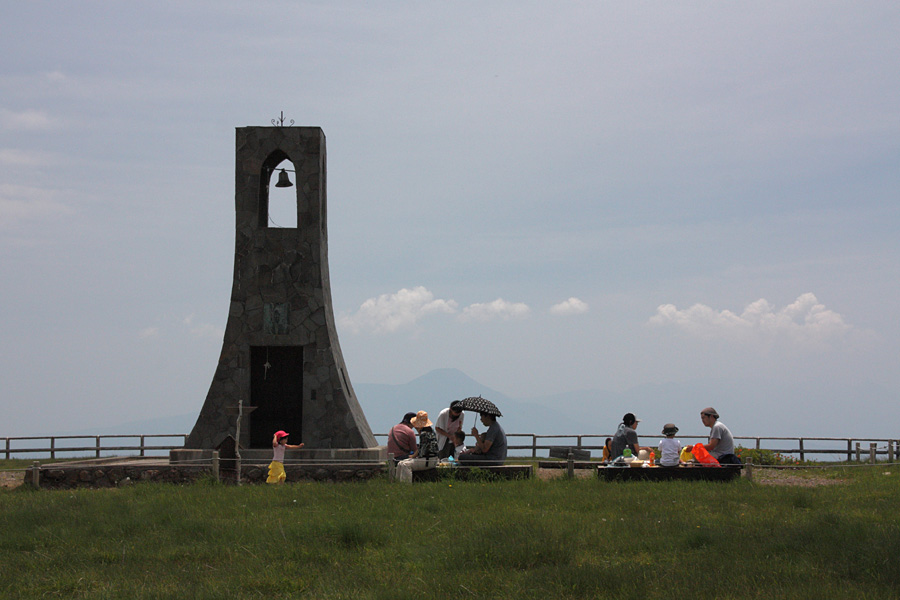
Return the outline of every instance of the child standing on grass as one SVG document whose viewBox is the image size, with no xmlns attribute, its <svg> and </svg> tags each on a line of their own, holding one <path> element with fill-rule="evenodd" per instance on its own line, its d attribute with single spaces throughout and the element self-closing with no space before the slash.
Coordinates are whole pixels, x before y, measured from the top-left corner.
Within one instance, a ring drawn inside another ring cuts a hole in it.
<svg viewBox="0 0 900 600">
<path fill-rule="evenodd" d="M 663 427 L 662 434 L 667 437 L 659 442 L 659 448 L 661 456 L 659 462 L 660 466 L 665 467 L 674 467 L 680 465 L 681 442 L 673 438 L 679 429 L 672 423 L 668 423 Z"/>
<path fill-rule="evenodd" d="M 272 443 L 273 449 L 273 459 L 269 466 L 268 472 L 267 483 L 283 483 L 286 479 L 286 474 L 283 464 L 286 449 L 290 448 L 293 449 L 302 448 L 305 444 L 293 445 L 287 444 L 288 433 L 280 429 L 274 434 Z"/>
</svg>

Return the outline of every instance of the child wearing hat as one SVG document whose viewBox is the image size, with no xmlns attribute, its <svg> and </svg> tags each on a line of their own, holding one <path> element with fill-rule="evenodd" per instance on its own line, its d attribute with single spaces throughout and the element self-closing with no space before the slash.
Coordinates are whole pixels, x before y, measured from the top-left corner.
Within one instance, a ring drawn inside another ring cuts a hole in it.
<svg viewBox="0 0 900 600">
<path fill-rule="evenodd" d="M 302 448 L 304 444 L 295 445 L 287 444 L 288 433 L 280 429 L 274 434 L 272 443 L 273 449 L 273 459 L 268 468 L 268 475 L 266 483 L 283 483 L 286 479 L 286 474 L 283 464 L 286 449 L 290 448 L 293 449 Z"/>
<path fill-rule="evenodd" d="M 673 438 L 679 429 L 672 423 L 668 423 L 663 427 L 662 434 L 667 437 L 659 442 L 659 448 L 661 456 L 659 463 L 661 467 L 674 467 L 680 465 L 681 442 Z"/>
</svg>

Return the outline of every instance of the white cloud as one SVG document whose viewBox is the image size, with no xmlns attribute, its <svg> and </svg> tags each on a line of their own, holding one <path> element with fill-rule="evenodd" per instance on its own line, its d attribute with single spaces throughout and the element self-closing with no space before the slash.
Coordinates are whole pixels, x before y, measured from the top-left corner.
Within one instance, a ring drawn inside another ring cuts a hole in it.
<svg viewBox="0 0 900 600">
<path fill-rule="evenodd" d="M 575 297 L 571 297 L 563 302 L 553 305 L 549 310 L 551 314 L 559 316 L 567 316 L 587 313 L 589 309 L 588 304 L 581 300 Z"/>
<path fill-rule="evenodd" d="M 25 130 L 29 131 L 50 129 L 52 125 L 51 119 L 44 112 L 32 109 L 17 112 L 6 109 L 0 109 L 0 128 L 12 130 Z"/>
<path fill-rule="evenodd" d="M 851 328 L 838 313 L 826 308 L 812 293 L 804 293 L 795 302 L 779 310 L 763 298 L 746 306 L 740 315 L 727 310 L 718 311 L 706 305 L 696 304 L 687 309 L 679 310 L 672 303 L 659 306 L 656 314 L 649 320 L 649 324 L 660 326 L 673 326 L 689 334 L 705 339 L 726 339 L 743 341 L 780 339 L 784 338 L 798 342 L 815 342 L 842 335 Z"/>
<path fill-rule="evenodd" d="M 368 331 L 376 333 L 388 333 L 403 329 L 411 328 L 424 317 L 435 314 L 454 314 L 457 310 L 457 303 L 452 300 L 435 299 L 434 294 L 421 285 L 412 289 L 404 288 L 393 294 L 384 294 L 376 298 L 370 298 L 364 302 L 356 313 L 340 319 L 340 324 L 353 332 Z"/>
<path fill-rule="evenodd" d="M 50 216 L 59 216 L 73 214 L 73 209 L 54 199 L 55 192 L 40 188 L 6 184 L 0 184 L 0 225 L 6 225 L 14 221 L 39 219 Z"/>
<path fill-rule="evenodd" d="M 155 338 L 159 336 L 159 327 L 147 327 L 138 332 L 139 338 L 144 339 Z"/>
<path fill-rule="evenodd" d="M 499 298 L 489 303 L 479 303 L 473 304 L 465 308 L 459 318 L 462 321 L 487 321 L 497 319 L 501 319 L 505 320 L 523 318 L 527 316 L 530 312 L 530 308 L 524 303 L 513 303 Z"/>
<path fill-rule="evenodd" d="M 183 323 L 188 329 L 191 334 L 197 337 L 206 337 L 216 339 L 220 339 L 224 337 L 224 329 L 219 326 L 206 323 L 194 323 L 194 315 L 192 314 L 183 319 Z"/>
<path fill-rule="evenodd" d="M 0 148 L 0 164 L 15 166 L 37 166 L 49 161 L 45 156 L 37 153 L 9 148 Z"/>
</svg>

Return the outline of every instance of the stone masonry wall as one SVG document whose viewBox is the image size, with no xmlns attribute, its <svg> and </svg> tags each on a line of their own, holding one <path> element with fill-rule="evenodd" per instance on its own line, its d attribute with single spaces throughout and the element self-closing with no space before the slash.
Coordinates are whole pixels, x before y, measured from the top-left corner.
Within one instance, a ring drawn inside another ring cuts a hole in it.
<svg viewBox="0 0 900 600">
<path fill-rule="evenodd" d="M 40 467 L 40 488 L 45 489 L 108 488 L 129 485 L 139 482 L 151 482 L 177 484 L 189 484 L 211 476 L 211 469 L 207 466 L 156 465 L 85 465 L 75 466 L 53 465 Z M 365 481 L 386 474 L 386 467 L 382 464 L 350 464 L 339 464 L 285 465 L 288 482 L 311 481 L 334 482 Z M 257 465 L 243 465 L 241 481 L 248 484 L 263 484 L 267 476 L 267 466 Z M 234 472 L 222 470 L 219 479 L 228 482 L 234 482 Z M 29 485 L 33 480 L 33 467 L 26 470 L 24 481 Z"/>
</svg>

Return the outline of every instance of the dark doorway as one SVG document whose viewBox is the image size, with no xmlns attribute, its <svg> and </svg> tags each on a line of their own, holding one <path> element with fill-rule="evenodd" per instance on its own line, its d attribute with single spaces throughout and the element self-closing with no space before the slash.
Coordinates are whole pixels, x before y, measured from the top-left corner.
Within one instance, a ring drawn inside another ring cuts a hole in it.
<svg viewBox="0 0 900 600">
<path fill-rule="evenodd" d="M 250 400 L 255 409 L 249 416 L 250 424 L 250 448 L 270 448 L 273 434 L 280 429 L 290 433 L 289 443 L 296 444 L 301 443 L 303 391 L 303 348 L 299 346 L 268 346 L 266 347 L 251 347 L 250 390 Z"/>
</svg>

